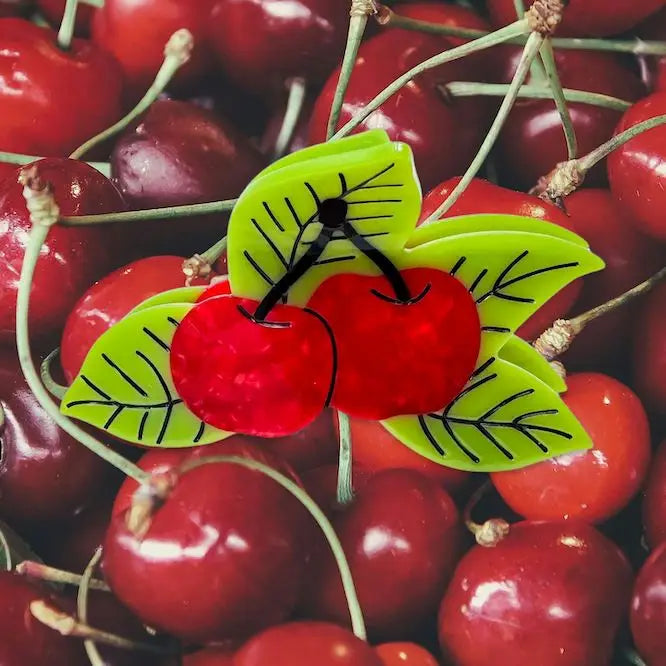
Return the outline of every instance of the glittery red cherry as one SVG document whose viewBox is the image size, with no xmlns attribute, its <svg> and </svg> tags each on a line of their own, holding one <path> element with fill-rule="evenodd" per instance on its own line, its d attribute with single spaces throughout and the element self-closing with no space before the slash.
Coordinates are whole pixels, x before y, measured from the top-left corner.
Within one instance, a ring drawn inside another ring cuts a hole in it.
<svg viewBox="0 0 666 666">
<path fill-rule="evenodd" d="M 480 324 L 476 306 L 465 286 L 447 273 L 429 268 L 415 268 L 400 272 L 411 294 L 410 301 L 400 302 L 387 278 L 344 274 L 332 276 L 318 288 L 307 306 L 323 316 L 333 331 L 337 349 L 338 367 L 331 404 L 345 413 L 362 418 L 379 420 L 402 414 L 421 414 L 440 409 L 445 406 L 457 395 L 473 372 L 480 346 Z"/>
<path fill-rule="evenodd" d="M 180 323 L 173 340 L 171 350 L 171 369 L 176 389 L 188 407 L 204 422 L 224 430 L 262 436 L 281 436 L 295 432 L 314 420 L 327 403 L 334 371 L 334 350 L 329 332 L 320 317 L 310 311 L 287 305 L 276 305 L 262 322 L 252 316 L 258 305 L 255 301 L 228 296 L 220 296 L 198 303 Z"/>
</svg>

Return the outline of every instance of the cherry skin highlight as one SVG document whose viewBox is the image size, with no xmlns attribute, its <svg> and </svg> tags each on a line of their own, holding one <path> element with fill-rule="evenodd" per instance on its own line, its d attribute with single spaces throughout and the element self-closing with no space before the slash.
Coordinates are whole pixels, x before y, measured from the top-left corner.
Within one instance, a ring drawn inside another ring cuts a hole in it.
<svg viewBox="0 0 666 666">
<path fill-rule="evenodd" d="M 382 660 L 384 666 L 439 666 L 434 657 L 424 648 L 417 644 L 411 643 L 386 643 L 375 647 L 375 650 Z"/>
</svg>

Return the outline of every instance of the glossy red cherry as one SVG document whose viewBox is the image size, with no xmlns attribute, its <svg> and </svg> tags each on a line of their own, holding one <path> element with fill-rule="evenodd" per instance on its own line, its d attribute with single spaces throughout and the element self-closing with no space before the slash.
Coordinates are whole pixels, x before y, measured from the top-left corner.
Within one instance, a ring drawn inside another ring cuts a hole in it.
<svg viewBox="0 0 666 666">
<path fill-rule="evenodd" d="M 607 3 L 602 0 L 570 0 L 562 14 L 562 21 L 556 33 L 579 36 L 606 36 L 623 32 L 631 28 L 648 16 L 661 8 L 664 4 L 659 0 L 614 0 L 611 12 Z M 498 27 L 509 24 L 517 19 L 516 11 L 512 0 L 487 0 L 487 7 L 494 25 Z M 530 3 L 526 1 L 525 5 L 529 7 Z"/>
<path fill-rule="evenodd" d="M 653 238 L 666 241 L 666 223 L 662 214 L 665 199 L 664 192 L 666 177 L 662 172 L 662 166 L 666 160 L 666 127 L 659 126 L 640 134 L 615 150 L 608 156 L 608 175 L 612 194 L 628 214 L 628 218 L 641 230 Z M 647 119 L 666 113 L 666 93 L 656 92 L 635 103 L 623 116 L 616 129 L 617 134 Z"/>
<path fill-rule="evenodd" d="M 0 126 L 0 146 L 2 150 L 37 155 L 68 155 L 83 142 L 114 123 L 121 116 L 120 98 L 123 84 L 121 72 L 113 58 L 87 41 L 75 39 L 69 51 L 62 51 L 56 44 L 55 32 L 20 19 L 0 19 L 0 42 L 3 46 L 0 56 L 0 79 L 7 82 L 0 90 L 0 101 L 3 111 L 3 120 Z"/>
<path fill-rule="evenodd" d="M 417 644 L 411 643 L 386 643 L 376 647 L 375 650 L 380 657 L 384 666 L 438 666 L 436 659 L 424 648 Z"/>
<path fill-rule="evenodd" d="M 641 569 L 636 579 L 632 598 L 630 619 L 632 635 L 638 651 L 649 666 L 666 666 L 666 640 L 663 629 L 666 624 L 666 542 L 652 553 Z"/>
<path fill-rule="evenodd" d="M 194 39 L 194 48 L 190 59 L 178 72 L 174 80 L 176 84 L 187 84 L 201 77 L 210 66 L 210 56 L 205 35 L 212 0 L 192 0 L 185 3 L 178 0 L 109 0 L 95 13 L 92 24 L 92 39 L 98 46 L 114 56 L 120 64 L 129 88 L 129 97 L 136 98 L 142 96 L 152 82 L 164 58 L 164 48 L 170 36 L 178 29 L 185 28 L 191 32 Z"/>
<path fill-rule="evenodd" d="M 254 637 L 239 650 L 234 657 L 233 666 L 311 666 L 315 664 L 319 666 L 383 666 L 380 659 L 369 645 L 354 636 L 351 632 L 336 625 L 321 622 L 301 621 L 273 627 Z"/>
<path fill-rule="evenodd" d="M 308 552 L 306 546 L 312 527 L 306 512 L 293 497 L 267 476 L 232 464 L 216 463 L 200 466 L 181 475 L 160 507 L 147 516 L 139 533 L 128 524 L 134 481 L 127 481 L 119 493 L 104 544 L 104 574 L 115 594 L 145 623 L 191 642 L 198 643 L 245 637 L 265 627 L 284 620 L 291 613 L 300 592 L 300 584 Z M 212 455 L 241 455 L 268 462 L 289 475 L 289 470 L 255 446 L 222 442 L 186 452 L 172 451 L 149 452 L 140 466 L 175 473 L 184 460 Z"/>
<path fill-rule="evenodd" d="M 624 507 L 639 490 L 647 473 L 650 457 L 650 433 L 647 417 L 639 399 L 630 389 L 611 377 L 596 373 L 569 374 L 564 400 L 589 434 L 594 444 L 592 449 L 563 455 L 517 470 L 493 473 L 491 477 L 496 488 L 506 503 L 521 516 L 536 520 L 577 519 L 592 523 L 606 520 Z"/>
<path fill-rule="evenodd" d="M 345 413 L 358 417 L 378 420 L 402 414 L 422 414 L 442 408 L 456 396 L 472 374 L 478 356 L 480 341 L 480 325 L 476 305 L 464 285 L 447 273 L 433 269 L 415 268 L 400 272 L 412 297 L 406 302 L 399 302 L 388 278 L 346 274 L 334 275 L 321 284 L 310 299 L 308 307 L 323 316 L 333 331 L 337 352 L 337 369 L 331 404 Z M 413 349 L 429 350 L 416 356 Z"/>
<path fill-rule="evenodd" d="M 228 296 L 219 296 L 197 304 L 180 323 L 171 345 L 171 370 L 177 392 L 191 410 L 206 423 L 227 431 L 269 437 L 293 434 L 313 421 L 327 404 L 334 378 L 334 343 L 323 320 L 312 311 L 286 305 L 277 305 L 261 323 L 252 316 L 258 305 L 255 301 Z"/>
<path fill-rule="evenodd" d="M 90 284 L 113 268 L 120 250 L 115 230 L 101 227 L 66 227 L 58 224 L 51 231 L 40 256 L 31 290 L 30 317 L 30 331 L 32 336 L 46 338 L 59 331 L 78 297 Z M 15 306 L 20 270 L 31 224 L 16 170 L 13 178 L 6 179 L 0 185 L 0 254 L 3 259 L 0 275 L 0 342 L 13 343 L 15 332 Z M 37 162 L 41 178 L 52 184 L 55 198 L 63 215 L 94 214 L 122 210 L 124 205 L 120 194 L 104 176 L 83 162 L 53 158 Z"/>
<path fill-rule="evenodd" d="M 650 470 L 642 505 L 645 534 L 649 545 L 654 548 L 666 540 L 666 440 L 656 450 Z"/>
<path fill-rule="evenodd" d="M 432 481 L 415 471 L 395 469 L 377 473 L 359 490 L 352 503 L 332 519 L 348 559 L 368 630 L 373 638 L 407 639 L 433 614 L 460 555 L 461 533 L 458 511 L 449 495 Z M 305 588 L 304 610 L 308 616 L 349 624 L 349 615 L 338 571 L 329 552 L 325 550 L 312 558 L 309 583 Z"/>
<path fill-rule="evenodd" d="M 630 594 L 631 569 L 619 548 L 591 527 L 580 523 L 543 522 L 512 524 L 510 534 L 494 547 L 475 546 L 463 557 L 443 598 L 439 616 L 440 643 L 446 658 L 452 663 L 468 666 L 486 666 L 500 657 L 513 666 L 607 666 L 610 661 L 615 634 L 625 613 Z"/>
<path fill-rule="evenodd" d="M 456 80 L 483 80 L 487 73 L 477 60 L 464 58 L 431 71 L 417 78 L 368 117 L 355 131 L 379 128 L 386 130 L 392 140 L 408 142 L 413 151 L 418 174 L 424 188 L 428 189 L 443 179 L 462 173 L 475 154 L 484 137 L 493 103 L 486 98 L 458 98 L 445 102 L 436 85 Z M 413 66 L 431 56 L 453 46 L 453 42 L 445 38 L 412 31 L 388 29 L 364 42 L 361 46 L 345 98 L 338 127 L 342 126 L 388 84 Z M 330 76 L 315 105 L 310 126 L 310 143 L 318 143 L 324 140 L 331 105 L 339 74 L 337 69 Z M 438 7 L 440 23 L 484 29 L 486 25 L 474 12 L 452 4 L 428 3 L 429 7 Z M 408 13 L 411 5 L 395 7 L 401 13 Z M 414 18 L 420 18 L 420 12 L 412 9 Z M 425 18 L 434 20 L 430 10 Z"/>
<path fill-rule="evenodd" d="M 38 0 L 37 4 L 41 12 L 50 23 L 55 27 L 59 26 L 63 16 L 66 0 Z M 75 30 L 77 35 L 89 35 L 91 22 L 95 11 L 93 6 L 81 3 L 77 7 L 76 13 Z"/>
<path fill-rule="evenodd" d="M 633 376 L 634 380 L 633 384 L 647 407 L 658 416 L 666 415 L 666 285 L 658 285 L 652 293 L 647 296 L 642 304 L 638 317 L 634 322 L 634 343 L 632 361 Z"/>
<path fill-rule="evenodd" d="M 502 130 L 497 147 L 497 167 L 503 184 L 526 191 L 536 184 L 539 178 L 549 173 L 557 163 L 567 160 L 566 144 L 559 116 L 553 101 L 522 98 L 517 100 Z M 605 94 L 629 101 L 637 100 L 643 93 L 643 87 L 637 75 L 617 55 L 590 51 L 556 50 L 555 59 L 561 82 L 564 87 Z M 621 116 L 620 112 L 582 103 L 567 103 L 576 133 L 579 155 L 586 154 L 610 138 Z M 586 185 L 603 185 L 606 179 L 603 162 L 586 175 Z M 515 68 L 520 52 L 516 50 L 510 72 Z"/>
<path fill-rule="evenodd" d="M 661 267 L 666 260 L 666 250 L 655 246 L 654 242 L 636 230 L 628 216 L 620 209 L 608 190 L 596 189 L 582 189 L 566 198 L 566 208 L 575 229 L 589 243 L 592 250 L 603 259 L 606 265 L 604 270 L 586 277 L 582 294 L 576 304 L 576 312 L 580 313 L 618 296 L 647 278 Z M 591 322 L 576 338 L 569 351 L 563 359 L 567 367 L 599 367 L 599 363 L 613 361 L 627 349 L 635 319 L 638 304 L 629 304 Z"/>
<path fill-rule="evenodd" d="M 567 229 L 576 230 L 571 219 L 557 207 L 531 195 L 498 186 L 482 179 L 478 178 L 473 180 L 453 206 L 444 214 L 444 218 L 483 213 L 499 213 L 529 217 L 552 222 Z M 555 295 L 525 322 L 517 333 L 526 340 L 534 340 L 557 319 L 562 317 L 567 313 L 579 294 L 582 286 L 582 281 L 575 281 Z M 456 177 L 446 180 L 435 187 L 424 197 L 419 224 L 427 219 L 446 199 L 461 178 Z"/>
<path fill-rule="evenodd" d="M 144 116 L 120 137 L 111 155 L 113 179 L 132 209 L 139 209 L 207 202 L 237 197 L 247 184 L 265 166 L 265 159 L 231 124 L 207 110 L 185 102 L 165 100 L 154 103 Z M 225 235 L 228 215 L 192 216 L 184 220 L 163 220 L 135 227 L 137 240 L 151 252 L 186 254 L 201 251 Z"/>
<path fill-rule="evenodd" d="M 349 20 L 348 9 L 337 0 L 296 0 L 286 5 L 278 0 L 216 0 L 208 24 L 209 38 L 221 65 L 228 77 L 241 87 L 260 93 L 282 92 L 287 81 L 300 76 L 313 86 L 320 84 L 342 58 Z"/>
</svg>

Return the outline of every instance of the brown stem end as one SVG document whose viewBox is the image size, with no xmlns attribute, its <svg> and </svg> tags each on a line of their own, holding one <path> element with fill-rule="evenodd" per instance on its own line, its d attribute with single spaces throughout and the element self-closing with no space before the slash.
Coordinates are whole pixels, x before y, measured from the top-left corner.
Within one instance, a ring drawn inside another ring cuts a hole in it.
<svg viewBox="0 0 666 666">
<path fill-rule="evenodd" d="M 580 328 L 573 325 L 569 320 L 560 319 L 555 321 L 551 327 L 545 331 L 534 341 L 533 346 L 541 355 L 549 361 L 552 361 L 562 354 L 567 351 L 576 335 L 580 332 Z"/>
<path fill-rule="evenodd" d="M 545 37 L 552 35 L 555 30 L 559 25 L 562 19 L 562 14 L 565 4 L 562 0 L 535 0 L 531 6 L 525 13 L 525 17 L 532 32 L 537 32 Z"/>
</svg>

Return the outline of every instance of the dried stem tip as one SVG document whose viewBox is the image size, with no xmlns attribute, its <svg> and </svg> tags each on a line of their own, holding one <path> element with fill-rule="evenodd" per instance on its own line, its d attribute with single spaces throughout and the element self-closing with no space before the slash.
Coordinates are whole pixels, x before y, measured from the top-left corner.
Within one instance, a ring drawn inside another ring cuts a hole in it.
<svg viewBox="0 0 666 666">
<path fill-rule="evenodd" d="M 508 535 L 510 530 L 510 526 L 508 522 L 500 518 L 494 518 L 486 521 L 481 525 L 474 529 L 474 536 L 477 544 L 483 547 L 494 547 Z"/>
<path fill-rule="evenodd" d="M 533 343 L 534 348 L 545 358 L 549 361 L 554 360 L 568 349 L 576 335 L 580 332 L 580 328 L 575 326 L 568 320 L 560 319 L 555 321 L 551 327 L 541 334 L 537 340 Z"/>
<path fill-rule="evenodd" d="M 551 35 L 559 25 L 562 19 L 562 14 L 565 4 L 562 0 L 535 0 L 531 6 L 525 13 L 525 17 L 532 32 L 537 32 L 545 37 Z"/>
<path fill-rule="evenodd" d="M 378 10 L 377 6 L 373 0 L 352 0 L 351 4 L 350 15 L 351 17 L 358 16 L 368 16 L 377 14 Z"/>
<path fill-rule="evenodd" d="M 586 171 L 580 167 L 579 160 L 575 159 L 559 163 L 549 174 L 539 179 L 538 184 L 529 192 L 544 200 L 563 207 L 563 200 L 581 186 L 585 178 Z"/>
<path fill-rule="evenodd" d="M 180 65 L 184 64 L 190 59 L 192 51 L 194 47 L 194 39 L 192 34 L 189 30 L 182 28 L 173 33 L 167 42 L 164 49 L 164 56 L 167 58 L 173 58 L 178 60 Z"/>
<path fill-rule="evenodd" d="M 200 278 L 208 278 L 212 272 L 211 264 L 206 259 L 206 258 L 198 254 L 194 254 L 193 256 L 183 261 L 182 270 L 186 278 L 186 285 L 190 286 L 193 280 Z"/>
<path fill-rule="evenodd" d="M 166 472 L 159 474 L 155 474 L 151 476 L 149 483 L 140 485 L 133 496 L 131 505 L 125 516 L 125 523 L 128 530 L 138 539 L 142 539 L 151 527 L 153 515 L 157 508 L 163 504 L 173 488 L 177 480 L 176 472 Z"/>
<path fill-rule="evenodd" d="M 39 174 L 37 166 L 34 165 L 20 171 L 19 182 L 23 187 L 23 193 L 30 216 L 30 220 L 34 225 L 51 226 L 58 222 L 60 214 L 59 208 L 54 199 L 51 185 L 47 182 L 43 181 Z"/>
</svg>

